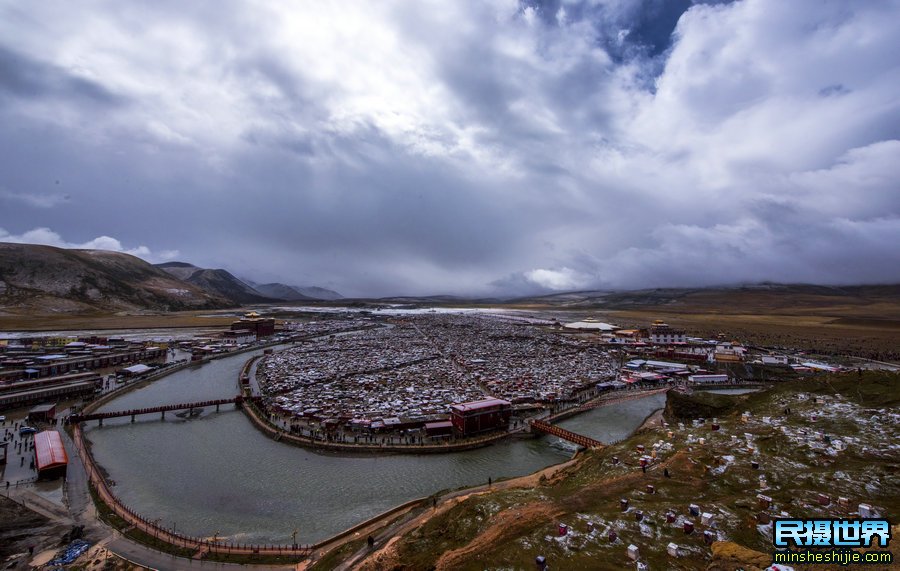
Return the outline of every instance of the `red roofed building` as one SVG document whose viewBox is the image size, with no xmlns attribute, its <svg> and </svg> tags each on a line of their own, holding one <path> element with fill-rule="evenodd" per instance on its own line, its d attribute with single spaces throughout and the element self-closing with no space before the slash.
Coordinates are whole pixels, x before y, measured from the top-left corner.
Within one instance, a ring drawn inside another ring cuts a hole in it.
<svg viewBox="0 0 900 571">
<path fill-rule="evenodd" d="M 38 474 L 38 479 L 55 479 L 66 474 L 68 459 L 67 454 L 63 445 L 59 432 L 55 431 L 43 431 L 34 435 L 35 464 Z"/>
<path fill-rule="evenodd" d="M 467 436 L 493 430 L 508 428 L 512 406 L 509 401 L 495 398 L 489 398 L 481 400 L 451 405 L 451 421 L 455 431 L 463 436 Z"/>
</svg>

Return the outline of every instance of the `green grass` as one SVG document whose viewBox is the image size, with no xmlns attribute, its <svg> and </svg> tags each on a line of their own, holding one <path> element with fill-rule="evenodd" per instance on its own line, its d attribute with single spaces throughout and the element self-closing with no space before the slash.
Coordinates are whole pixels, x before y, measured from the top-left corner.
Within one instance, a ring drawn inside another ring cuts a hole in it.
<svg viewBox="0 0 900 571">
<path fill-rule="evenodd" d="M 135 528 L 123 533 L 127 537 L 131 539 L 158 551 L 180 557 L 191 558 L 197 550 L 175 546 L 157 538 L 152 535 Z"/>
<path fill-rule="evenodd" d="M 330 571 L 334 569 L 343 561 L 361 549 L 366 545 L 366 539 L 359 539 L 347 543 L 329 552 L 310 567 L 310 571 Z"/>
<path fill-rule="evenodd" d="M 743 399 L 735 398 L 741 395 L 733 395 L 710 393 L 702 391 L 696 391 L 690 395 L 686 395 L 673 391 L 668 394 L 666 406 L 666 416 L 674 420 L 685 420 L 702 418 L 709 419 L 722 417 L 736 410 Z"/>
</svg>

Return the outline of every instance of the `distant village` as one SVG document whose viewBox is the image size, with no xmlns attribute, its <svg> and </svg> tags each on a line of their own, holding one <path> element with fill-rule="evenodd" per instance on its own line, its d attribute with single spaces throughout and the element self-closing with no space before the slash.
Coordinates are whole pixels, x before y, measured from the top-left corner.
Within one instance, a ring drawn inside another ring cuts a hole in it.
<svg viewBox="0 0 900 571">
<path fill-rule="evenodd" d="M 604 393 L 669 386 L 726 385 L 835 371 L 837 366 L 786 353 L 745 346 L 722 335 L 715 340 L 694 337 L 659 320 L 643 328 L 624 328 L 593 319 L 569 322 L 502 314 L 421 313 L 414 315 L 380 315 L 362 311 L 328 315 L 315 320 L 279 320 L 250 311 L 225 330 L 183 339 L 154 337 L 36 336 L 0 339 L 0 410 L 92 397 L 128 383 L 155 377 L 174 367 L 182 367 L 235 352 L 276 345 L 283 347 L 266 355 L 257 368 L 248 394 L 261 398 L 270 414 L 294 426 L 371 431 L 425 429 L 430 437 L 467 436 L 507 429 L 511 418 L 574 406 Z"/>
</svg>

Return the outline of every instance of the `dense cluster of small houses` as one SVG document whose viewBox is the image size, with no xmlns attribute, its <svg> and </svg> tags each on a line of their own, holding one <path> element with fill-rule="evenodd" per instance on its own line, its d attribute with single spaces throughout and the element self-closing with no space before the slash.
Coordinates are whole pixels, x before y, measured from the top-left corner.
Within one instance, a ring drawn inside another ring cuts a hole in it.
<svg viewBox="0 0 900 571">
<path fill-rule="evenodd" d="M 595 387 L 598 382 L 615 378 L 615 362 L 607 351 L 583 340 L 565 338 L 536 328 L 502 319 L 438 314 L 395 319 L 388 327 L 369 330 L 353 335 L 317 338 L 293 348 L 270 355 L 258 369 L 258 381 L 272 408 L 287 414 L 306 417 L 354 419 L 361 422 L 400 417 L 413 418 L 447 414 L 450 405 L 493 396 L 518 404 L 570 399 L 577 391 Z"/>
<path fill-rule="evenodd" d="M 636 385 L 726 384 L 732 381 L 728 374 L 715 373 L 718 361 L 742 361 L 749 351 L 737 343 L 691 338 L 661 322 L 654 323 L 644 338 L 642 330 L 626 330 L 591 320 L 564 325 L 488 313 L 423 313 L 395 316 L 336 316 L 316 322 L 284 322 L 282 332 L 303 344 L 267 356 L 257 370 L 257 380 L 269 411 L 281 417 L 315 423 L 328 421 L 353 428 L 365 428 L 390 422 L 404 424 L 410 420 L 436 421 L 445 419 L 451 405 L 491 397 L 509 401 L 514 407 L 523 408 L 571 403 L 589 394 Z M 787 358 L 762 355 L 760 363 L 788 365 Z"/>
</svg>

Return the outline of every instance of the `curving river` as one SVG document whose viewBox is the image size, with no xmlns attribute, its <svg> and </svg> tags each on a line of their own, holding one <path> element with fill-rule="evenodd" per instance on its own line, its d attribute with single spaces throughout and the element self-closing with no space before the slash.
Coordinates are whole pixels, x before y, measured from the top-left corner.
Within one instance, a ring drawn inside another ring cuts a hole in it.
<svg viewBox="0 0 900 571">
<path fill-rule="evenodd" d="M 128 418 L 104 421 L 103 428 L 88 422 L 84 429 L 97 462 L 107 471 L 121 500 L 147 517 L 192 535 L 217 536 L 241 542 L 289 543 L 296 528 L 298 543 L 314 543 L 404 502 L 440 491 L 484 483 L 490 478 L 517 477 L 569 459 L 573 447 L 552 437 L 529 440 L 513 440 L 476 450 L 442 455 L 345 455 L 317 452 L 273 441 L 254 428 L 242 413 L 228 406 L 218 412 L 207 410 L 199 417 L 183 421 L 169 413 L 165 421 L 149 415 L 131 423 Z M 220 359 L 197 368 L 185 369 L 111 401 L 99 410 L 117 410 L 231 397 L 237 393 L 236 380 L 243 362 L 261 351 Z M 663 407 L 665 396 L 660 395 L 600 408 L 559 423 L 564 427 L 604 441 L 615 441 L 628 435 L 654 410 Z"/>
</svg>

